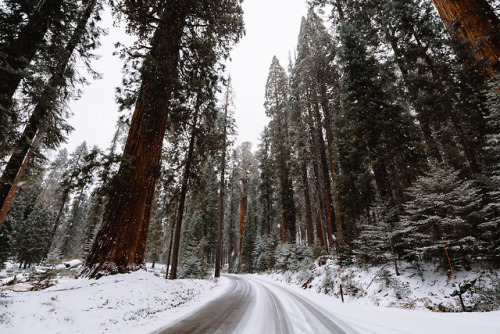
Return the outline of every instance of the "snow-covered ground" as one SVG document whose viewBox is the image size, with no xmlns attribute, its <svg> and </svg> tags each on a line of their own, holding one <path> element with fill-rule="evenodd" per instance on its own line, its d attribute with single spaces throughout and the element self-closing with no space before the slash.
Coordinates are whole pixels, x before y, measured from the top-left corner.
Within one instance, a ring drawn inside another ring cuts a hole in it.
<svg viewBox="0 0 500 334">
<path fill-rule="evenodd" d="M 362 334 L 440 334 L 444 333 L 467 334 L 471 333 L 484 334 L 500 334 L 500 311 L 488 312 L 449 313 L 433 312 L 426 310 L 409 310 L 391 307 L 384 307 L 369 305 L 364 299 L 358 300 L 348 297 L 343 304 L 337 296 L 320 293 L 312 289 L 304 289 L 297 285 L 288 283 L 286 275 L 276 274 L 272 275 L 259 275 L 261 279 L 266 280 L 287 288 L 309 299 L 334 315 Z"/>
<path fill-rule="evenodd" d="M 189 313 L 194 312 L 203 304 L 224 294 L 229 285 L 227 279 L 214 280 L 182 280 L 170 281 L 163 278 L 161 266 L 150 272 L 141 271 L 129 274 L 104 277 L 98 280 L 74 279 L 75 269 L 67 270 L 70 274 L 58 278 L 59 283 L 47 289 L 38 291 L 27 291 L 30 285 L 23 283 L 8 286 L 4 285 L 16 275 L 23 282 L 22 275 L 11 266 L 0 273 L 0 277 L 9 276 L 0 280 L 0 333 L 140 333 L 149 333 Z M 500 311 L 489 312 L 447 313 L 430 311 L 442 307 L 458 310 L 457 298 L 448 296 L 453 291 L 452 282 L 449 278 L 431 270 L 420 270 L 418 276 L 412 268 L 402 265 L 401 275 L 396 278 L 384 272 L 382 267 L 361 270 L 353 267 L 343 269 L 342 275 L 351 279 L 345 287 L 345 304 L 339 299 L 334 267 L 322 267 L 312 272 L 306 272 L 258 275 L 251 275 L 250 278 L 268 281 L 291 290 L 309 299 L 362 333 L 390 334 L 395 333 L 461 333 L 500 334 Z M 476 279 L 475 288 L 488 285 L 497 277 L 486 272 L 458 273 L 459 282 Z M 470 306 L 474 296 L 469 293 L 464 294 L 466 305 Z"/>
<path fill-rule="evenodd" d="M 426 310 L 437 312 L 462 312 L 462 307 L 458 297 L 450 295 L 456 290 L 453 278 L 430 264 L 424 264 L 418 267 L 412 264 L 401 262 L 399 266 L 399 276 L 395 275 L 394 267 L 390 265 L 381 265 L 362 269 L 356 266 L 342 267 L 340 273 L 342 277 L 344 298 L 347 302 L 362 305 L 393 307 L 405 309 Z M 493 300 L 488 300 L 492 289 L 499 289 L 500 272 L 493 270 L 479 269 L 468 271 L 461 271 L 455 272 L 456 278 L 463 292 L 463 300 L 468 310 L 483 311 L 500 310 L 500 291 L 497 291 L 496 304 L 492 304 Z M 340 293 L 337 266 L 329 259 L 327 264 L 311 270 L 265 274 L 274 280 L 300 286 L 317 293 L 330 295 L 340 300 Z"/>
<path fill-rule="evenodd" d="M 226 280 L 222 279 L 217 282 L 210 280 L 191 280 L 187 279 L 171 281 L 157 276 L 153 272 L 139 271 L 134 273 L 104 277 L 98 280 L 66 278 L 60 279 L 58 284 L 42 291 L 26 291 L 29 284 L 23 283 L 7 287 L 0 287 L 0 333 L 35 333 L 39 334 L 72 333 L 149 333 L 182 315 L 191 312 L 201 303 L 216 297 L 224 292 Z M 4 284 L 13 277 L 1 280 Z"/>
</svg>

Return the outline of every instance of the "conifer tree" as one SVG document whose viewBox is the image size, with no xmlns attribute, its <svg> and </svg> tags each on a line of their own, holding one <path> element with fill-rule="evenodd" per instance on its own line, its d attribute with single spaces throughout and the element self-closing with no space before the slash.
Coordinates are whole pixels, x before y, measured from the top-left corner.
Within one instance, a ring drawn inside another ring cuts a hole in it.
<svg viewBox="0 0 500 334">
<path fill-rule="evenodd" d="M 89 0 L 84 2 L 83 8 L 77 15 L 78 19 L 70 37 L 64 47 L 52 62 L 56 64 L 51 70 L 51 76 L 41 89 L 40 96 L 35 99 L 36 105 L 29 118 L 23 132 L 15 142 L 13 152 L 0 178 L 0 207 L 3 208 L 12 187 L 30 149 L 37 134 L 44 137 L 43 143 L 50 148 L 56 148 L 64 140 L 64 136 L 71 128 L 61 116 L 61 96 L 71 96 L 71 94 L 62 94 L 69 83 L 75 79 L 76 74 L 72 68 L 72 59 L 75 49 L 87 50 L 91 44 L 96 45 L 92 34 L 99 34 L 87 27 L 93 13 L 97 6 L 97 0 Z M 7 87 L 2 87 L 0 95 L 5 96 L 7 100 L 5 108 L 10 108 L 10 102 L 7 101 L 14 92 L 22 76 L 11 74 L 8 80 L 2 81 Z M 35 21 L 40 20 L 42 25 L 37 29 L 43 29 L 48 24 L 43 21 L 48 19 L 55 14 L 44 8 L 51 4 L 64 2 L 59 0 L 52 0 L 41 3 L 41 10 L 46 12 L 47 17 L 38 17 Z M 27 41 L 23 41 L 23 49 L 36 48 L 36 40 L 34 45 L 26 45 Z M 32 36 L 27 38 L 37 38 L 38 31 L 31 31 Z M 83 51 L 83 56 L 88 58 L 90 56 Z M 7 73 L 3 70 L 0 74 L 3 76 Z M 26 51 L 34 53 L 36 49 Z M 43 39 L 44 32 L 40 35 Z"/>
<path fill-rule="evenodd" d="M 339 58 L 342 69 L 341 95 L 342 113 L 337 126 L 339 130 L 339 146 L 340 166 L 342 173 L 339 181 L 342 204 L 347 210 L 346 214 L 355 219 L 365 213 L 373 200 L 372 180 L 380 197 L 394 200 L 397 188 L 411 183 L 411 174 L 407 171 L 420 161 L 414 137 L 411 136 L 411 122 L 407 113 L 383 91 L 384 82 L 375 58 L 367 54 L 367 48 L 358 30 L 346 20 L 342 25 L 340 36 Z"/>
<path fill-rule="evenodd" d="M 223 117 L 221 117 L 221 133 L 222 137 L 220 171 L 219 202 L 219 214 L 217 232 L 216 258 L 215 261 L 215 277 L 220 277 L 220 269 L 222 265 L 222 240 L 224 216 L 224 208 L 225 204 L 224 201 L 226 189 L 226 183 L 225 181 L 226 177 L 225 173 L 226 167 L 226 157 L 228 142 L 228 136 L 233 128 L 230 123 L 230 109 L 233 105 L 233 92 L 231 84 L 231 77 L 229 77 L 226 86 L 226 90 L 224 94 L 222 107 Z"/>
<path fill-rule="evenodd" d="M 135 109 L 123 155 L 123 162 L 117 176 L 126 185 L 127 193 L 118 193 L 110 199 L 106 207 L 103 224 L 92 250 L 86 262 L 84 274 L 90 277 L 125 272 L 143 267 L 145 246 L 150 215 L 150 209 L 157 177 L 164 135 L 169 117 L 173 95 L 176 91 L 182 64 L 196 66 L 196 60 L 202 60 L 203 70 L 209 72 L 214 70 L 219 59 L 225 57 L 231 44 L 238 41 L 243 32 L 240 1 L 170 1 L 155 1 L 144 5 L 129 1 L 121 1 L 117 4 L 124 10 L 128 23 L 128 29 L 139 37 L 142 44 L 147 43 L 148 47 L 140 70 L 141 76 L 141 84 L 136 96 L 131 100 L 135 102 Z M 194 54 L 204 54 L 203 58 L 190 57 Z M 216 73 L 207 73 L 212 79 Z M 176 230 L 176 239 L 180 237 Z"/>
<path fill-rule="evenodd" d="M 478 214 L 481 202 L 480 190 L 476 186 L 472 180 L 462 180 L 458 177 L 460 172 L 437 166 L 432 168 L 423 176 L 418 179 L 412 187 L 408 189 L 408 196 L 410 200 L 405 204 L 405 213 L 401 218 L 401 228 L 399 232 L 400 241 L 404 246 L 406 256 L 417 256 L 429 261 L 435 259 L 441 259 L 442 265 L 447 265 L 447 261 L 442 251 L 442 246 L 440 242 L 442 237 L 446 240 L 450 255 L 456 264 L 468 266 L 481 247 L 480 234 L 477 226 L 482 220 Z"/>
<path fill-rule="evenodd" d="M 268 78 L 266 83 L 265 100 L 264 106 L 266 111 L 266 115 L 271 118 L 269 128 L 272 145 L 272 151 L 276 158 L 277 172 L 280 182 L 281 227 L 283 243 L 287 241 L 291 243 L 295 243 L 296 235 L 296 210 L 294 200 L 294 191 L 290 173 L 290 158 L 291 152 L 289 130 L 289 114 L 288 97 L 289 93 L 288 80 L 286 73 L 276 57 L 274 55 L 269 71 Z"/>
</svg>

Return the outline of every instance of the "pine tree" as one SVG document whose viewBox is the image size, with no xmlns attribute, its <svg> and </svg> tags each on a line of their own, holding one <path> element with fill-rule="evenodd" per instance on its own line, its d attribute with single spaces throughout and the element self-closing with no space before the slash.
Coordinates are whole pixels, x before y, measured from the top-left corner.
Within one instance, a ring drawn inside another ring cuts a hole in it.
<svg viewBox="0 0 500 334">
<path fill-rule="evenodd" d="M 498 262 L 500 258 L 500 190 L 500 150 L 499 146 L 500 138 L 500 94 L 498 94 L 498 88 L 500 84 L 500 75 L 496 74 L 489 82 L 489 88 L 487 92 L 488 100 L 487 104 L 490 112 L 488 119 L 489 128 L 491 129 L 491 133 L 487 137 L 486 144 L 484 149 L 488 168 L 485 172 L 488 178 L 486 187 L 487 191 L 487 199 L 482 209 L 482 213 L 486 219 L 478 227 L 481 233 L 481 238 L 485 243 L 485 248 L 482 253 L 486 257 Z"/>
<path fill-rule="evenodd" d="M 310 8 L 307 18 L 303 20 L 297 48 L 298 52 L 296 63 L 294 67 L 294 88 L 297 101 L 306 100 L 309 105 L 301 107 L 308 109 L 311 113 L 311 118 L 315 123 L 316 134 L 321 168 L 323 176 L 328 225 L 328 236 L 331 244 L 333 241 L 330 236 L 333 235 L 335 226 L 340 240 L 343 240 L 342 216 L 340 207 L 338 203 L 337 184 L 338 166 L 334 143 L 332 127 L 334 110 L 339 111 L 339 101 L 338 97 L 339 85 L 338 71 L 333 61 L 335 56 L 335 45 L 332 38 L 327 32 L 319 17 Z M 327 136 L 325 141 L 323 133 Z M 301 94 L 306 95 L 301 98 Z"/>
</svg>

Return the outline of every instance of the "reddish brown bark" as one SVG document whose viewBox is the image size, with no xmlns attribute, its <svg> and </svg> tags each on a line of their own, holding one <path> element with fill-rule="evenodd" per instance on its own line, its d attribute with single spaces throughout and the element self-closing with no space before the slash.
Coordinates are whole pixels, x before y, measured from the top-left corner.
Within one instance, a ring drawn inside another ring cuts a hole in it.
<svg viewBox="0 0 500 334">
<path fill-rule="evenodd" d="M 86 262 L 83 275 L 90 277 L 99 277 L 107 274 L 124 273 L 144 267 L 145 248 L 150 216 L 150 212 L 160 159 L 164 135 L 167 123 L 171 97 L 177 76 L 177 66 L 179 59 L 180 46 L 186 15 L 179 7 L 170 8 L 167 4 L 152 40 L 150 53 L 143 66 L 143 78 L 123 155 L 124 159 L 118 173 L 119 182 L 114 183 L 115 194 L 110 199 L 107 204 L 102 225 Z"/>
<path fill-rule="evenodd" d="M 432 0 L 435 6 L 443 20 L 446 26 L 450 28 L 454 31 L 462 38 L 471 42 L 474 47 L 482 42 L 480 50 L 477 56 L 480 58 L 489 58 L 491 62 L 490 70 L 494 73 L 500 72 L 500 20 L 495 14 L 493 10 L 486 0 Z"/>
<path fill-rule="evenodd" d="M 31 158 L 31 151 L 29 151 L 25 158 L 21 168 L 15 179 L 13 186 L 11 187 L 7 197 L 1 209 L 0 214 L 0 228 L 1 228 L 6 217 L 9 209 L 19 188 L 18 184 L 21 180 L 25 174 L 26 168 Z M 40 137 L 41 136 L 37 136 L 34 141 L 34 145 L 36 141 L 37 142 Z"/>
<path fill-rule="evenodd" d="M 321 168 L 324 186 L 323 186 L 327 216 L 327 222 L 328 233 L 327 238 L 329 242 L 329 246 L 333 244 L 333 240 L 335 219 L 333 208 L 333 202 L 331 192 L 330 174 L 328 170 L 328 164 L 326 156 L 326 149 L 321 126 L 321 118 L 318 104 L 313 105 L 314 117 L 316 120 L 316 129 L 317 133 L 316 135 L 318 142 L 318 148 L 320 161 L 319 162 Z"/>
</svg>

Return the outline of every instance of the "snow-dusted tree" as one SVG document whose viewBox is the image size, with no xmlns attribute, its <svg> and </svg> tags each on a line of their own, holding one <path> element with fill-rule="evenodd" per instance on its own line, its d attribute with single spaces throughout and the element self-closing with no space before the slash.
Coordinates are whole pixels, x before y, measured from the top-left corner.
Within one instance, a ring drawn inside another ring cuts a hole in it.
<svg viewBox="0 0 500 334">
<path fill-rule="evenodd" d="M 479 214 L 481 202 L 480 190 L 476 187 L 473 180 L 459 178 L 459 172 L 442 166 L 432 166 L 428 172 L 419 178 L 407 192 L 409 200 L 404 206 L 405 213 L 401 216 L 400 227 L 396 237 L 401 245 L 406 257 L 420 258 L 429 261 L 440 259 L 442 264 L 447 264 L 441 237 L 445 240 L 450 255 L 453 259 L 454 263 L 462 265 L 469 265 L 480 249 L 485 246 L 480 243 L 478 225 L 484 221 Z"/>
<path fill-rule="evenodd" d="M 363 262 L 371 264 L 376 264 L 385 263 L 390 261 L 394 261 L 396 275 L 399 275 L 397 267 L 397 261 L 398 255 L 394 246 L 398 243 L 397 238 L 399 234 L 399 208 L 388 201 L 378 198 L 370 208 L 369 213 L 361 219 L 359 228 L 360 232 L 358 237 L 355 241 L 353 251 L 357 258 Z"/>
<path fill-rule="evenodd" d="M 488 100 L 487 104 L 490 112 L 488 122 L 491 132 L 487 137 L 485 149 L 485 157 L 487 162 L 487 170 L 485 171 L 488 177 L 488 181 L 485 188 L 488 189 L 488 200 L 482 211 L 486 218 L 478 227 L 481 232 L 483 241 L 486 242 L 484 251 L 484 255 L 488 258 L 500 261 L 500 94 L 499 90 L 500 84 L 500 74 L 498 74 L 490 80 L 489 87 L 487 94 Z"/>
<path fill-rule="evenodd" d="M 267 246 L 267 236 L 260 236 L 258 235 L 256 239 L 254 248 L 253 253 L 253 258 L 254 262 L 253 267 L 257 272 L 262 272 L 268 269 L 267 264 L 267 252 L 266 254 Z"/>
<path fill-rule="evenodd" d="M 290 171 L 291 143 L 289 131 L 290 131 L 288 98 L 289 90 L 288 79 L 285 71 L 275 55 L 272 60 L 266 84 L 264 104 L 267 116 L 271 118 L 268 126 L 272 145 L 272 154 L 276 160 L 277 172 L 280 182 L 281 225 L 282 233 L 282 241 L 295 243 L 296 235 L 296 209 L 294 201 L 294 191 Z"/>
<path fill-rule="evenodd" d="M 28 218 L 22 222 L 17 230 L 18 237 L 17 240 L 17 259 L 21 266 L 24 264 L 24 267 L 41 262 L 45 256 L 50 243 L 52 226 L 54 219 L 54 212 L 41 203 L 37 203 Z"/>
<path fill-rule="evenodd" d="M 179 272 L 179 278 L 204 278 L 207 274 L 206 270 L 204 267 L 202 257 L 202 252 L 201 248 L 202 244 L 199 240 L 193 237 L 188 242 Z"/>
</svg>

